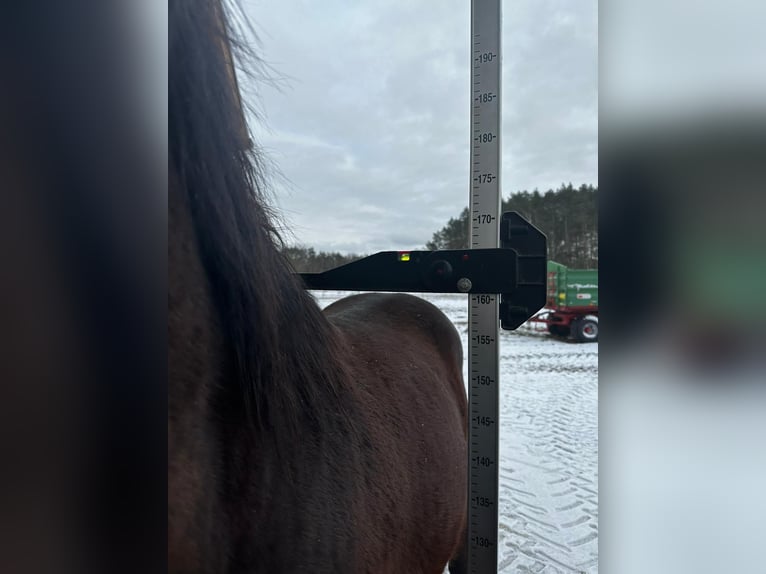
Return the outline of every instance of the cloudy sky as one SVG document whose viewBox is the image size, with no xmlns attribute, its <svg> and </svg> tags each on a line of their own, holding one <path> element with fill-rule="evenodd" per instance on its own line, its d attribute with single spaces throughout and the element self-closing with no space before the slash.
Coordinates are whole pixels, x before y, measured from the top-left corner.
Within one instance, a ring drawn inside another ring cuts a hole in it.
<svg viewBox="0 0 766 574">
<path fill-rule="evenodd" d="M 263 111 L 265 122 L 253 126 L 256 137 L 283 176 L 274 181 L 274 193 L 290 232 L 287 240 L 326 250 L 363 253 L 389 249 L 421 248 L 437 229 L 467 206 L 469 157 L 470 0 L 365 0 L 243 0 L 261 42 L 260 55 L 284 79 L 278 87 L 245 85 L 245 98 Z M 597 0 L 516 0 L 504 3 L 503 38 L 503 196 L 523 189 L 548 189 L 564 182 L 597 184 L 598 105 Z"/>
</svg>

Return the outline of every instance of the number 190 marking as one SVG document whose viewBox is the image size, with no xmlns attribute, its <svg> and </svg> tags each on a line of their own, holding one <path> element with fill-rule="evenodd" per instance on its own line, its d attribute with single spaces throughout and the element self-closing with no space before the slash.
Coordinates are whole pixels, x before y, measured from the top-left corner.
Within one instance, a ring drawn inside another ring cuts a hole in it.
<svg viewBox="0 0 766 574">
<path fill-rule="evenodd" d="M 475 59 L 479 64 L 492 62 L 497 56 L 492 52 L 485 52 L 483 53 L 482 53 Z"/>
</svg>

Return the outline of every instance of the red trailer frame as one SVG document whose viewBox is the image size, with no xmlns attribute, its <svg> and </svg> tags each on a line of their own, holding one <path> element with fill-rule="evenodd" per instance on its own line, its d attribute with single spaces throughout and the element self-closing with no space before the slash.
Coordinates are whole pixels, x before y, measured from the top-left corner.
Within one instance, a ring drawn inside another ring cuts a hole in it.
<svg viewBox="0 0 766 574">
<path fill-rule="evenodd" d="M 549 271 L 547 275 L 547 296 L 546 307 L 529 320 L 530 323 L 544 324 L 551 335 L 562 338 L 569 338 L 570 336 L 579 342 L 596 342 L 598 338 L 598 305 L 591 305 L 579 307 L 560 306 L 557 298 L 558 292 L 556 281 L 556 272 Z"/>
<path fill-rule="evenodd" d="M 558 337 L 567 338 L 571 336 L 579 342 L 594 342 L 598 340 L 598 306 L 593 306 L 572 308 L 568 307 L 560 307 L 556 309 L 544 309 L 528 321 L 532 323 L 545 324 L 549 333 Z"/>
</svg>

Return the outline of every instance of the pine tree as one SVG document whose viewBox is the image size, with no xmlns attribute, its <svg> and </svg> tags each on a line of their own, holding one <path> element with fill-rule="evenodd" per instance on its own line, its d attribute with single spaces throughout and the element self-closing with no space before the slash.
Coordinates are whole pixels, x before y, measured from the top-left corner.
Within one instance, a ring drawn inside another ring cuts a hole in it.
<svg viewBox="0 0 766 574">
<path fill-rule="evenodd" d="M 548 239 L 548 258 L 569 266 L 577 268 L 594 268 L 598 266 L 598 219 L 597 200 L 598 188 L 591 185 L 582 185 L 577 189 L 571 183 L 562 185 L 557 190 L 547 190 L 544 194 L 538 190 L 517 192 L 502 202 L 502 211 L 516 211 L 544 232 Z M 435 233 L 425 247 L 430 250 L 443 249 L 461 249 L 469 247 L 469 208 L 465 208 L 458 218 L 451 218 L 443 228 Z"/>
</svg>

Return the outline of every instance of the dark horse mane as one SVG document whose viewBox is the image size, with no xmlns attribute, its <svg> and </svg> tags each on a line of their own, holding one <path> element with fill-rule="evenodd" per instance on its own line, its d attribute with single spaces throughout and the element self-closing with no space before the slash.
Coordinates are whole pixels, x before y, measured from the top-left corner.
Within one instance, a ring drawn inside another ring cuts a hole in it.
<svg viewBox="0 0 766 574">
<path fill-rule="evenodd" d="M 373 572 L 441 572 L 448 561 L 459 556 L 465 525 L 466 396 L 462 378 L 462 346 L 456 329 L 440 310 L 419 298 L 402 294 L 370 294 L 344 298 L 321 311 L 283 255 L 268 206 L 263 155 L 248 137 L 234 70 L 243 48 L 224 0 L 169 0 L 168 374 L 168 565 L 173 572 Z"/>
<path fill-rule="evenodd" d="M 244 407 L 240 415 L 257 430 L 269 429 L 274 436 L 286 438 L 298 429 L 299 420 L 321 428 L 330 419 L 312 411 L 311 405 L 326 405 L 330 399 L 341 409 L 335 377 L 341 363 L 332 359 L 338 351 L 333 331 L 276 246 L 281 242 L 271 220 L 265 196 L 266 179 L 260 150 L 245 138 L 245 120 L 232 64 L 246 52 L 224 3 L 217 0 L 196 1 L 170 0 L 169 5 L 169 149 L 169 165 L 190 212 L 202 262 L 209 281 L 231 365 L 226 381 L 241 381 L 241 389 L 226 389 L 231 400 L 225 407 L 228 413 L 237 403 Z"/>
</svg>

